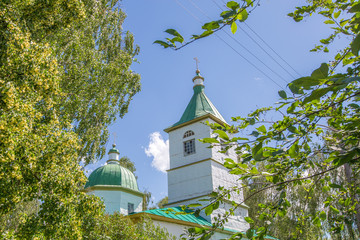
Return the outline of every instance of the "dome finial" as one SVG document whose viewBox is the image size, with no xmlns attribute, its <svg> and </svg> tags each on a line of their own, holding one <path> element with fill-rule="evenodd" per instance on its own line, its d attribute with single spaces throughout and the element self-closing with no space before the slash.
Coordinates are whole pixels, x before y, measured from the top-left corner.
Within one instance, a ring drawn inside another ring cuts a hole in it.
<svg viewBox="0 0 360 240">
<path fill-rule="evenodd" d="M 192 80 L 194 83 L 194 87 L 199 85 L 202 86 L 203 86 L 204 79 L 200 74 L 200 72 L 198 64 L 200 62 L 196 56 L 194 59 L 196 62 L 196 75 Z"/>
<path fill-rule="evenodd" d="M 109 155 L 109 161 L 108 159 L 107 163 L 117 163 L 119 159 L 119 155 L 120 155 L 119 151 L 116 147 L 115 140 L 114 138 L 114 143 L 112 145 L 112 149 L 110 149 L 108 153 Z M 114 133 L 114 137 L 115 139 L 115 135 Z"/>
</svg>

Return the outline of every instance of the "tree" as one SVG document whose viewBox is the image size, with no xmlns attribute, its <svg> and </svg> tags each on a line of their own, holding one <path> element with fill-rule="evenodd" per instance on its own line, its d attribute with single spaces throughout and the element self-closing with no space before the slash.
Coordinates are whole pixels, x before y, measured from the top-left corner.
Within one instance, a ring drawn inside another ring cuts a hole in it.
<svg viewBox="0 0 360 240">
<path fill-rule="evenodd" d="M 164 208 L 164 204 L 165 206 L 168 202 L 168 196 L 167 196 L 163 198 L 157 203 L 157 206 L 159 209 Z"/>
<path fill-rule="evenodd" d="M 100 240 L 101 239 L 111 239 L 116 240 L 120 239 L 129 240 L 159 240 L 157 239 L 172 240 L 176 238 L 169 234 L 166 229 L 154 225 L 150 218 L 142 218 L 138 223 L 133 223 L 129 218 L 118 213 L 115 213 L 111 215 L 105 214 L 94 223 L 91 228 L 91 231 L 89 231 L 89 235 L 85 236 L 88 239 Z"/>
<path fill-rule="evenodd" d="M 133 45 L 133 36 L 129 33 L 122 37 L 121 24 L 124 19 L 124 13 L 117 7 L 117 1 L 66 1 L 62 0 L 46 1 L 1 1 L 0 23 L 0 196 L 1 238 L 36 238 L 34 237 L 59 239 L 64 237 L 78 239 L 86 232 L 86 224 L 91 219 L 95 219 L 102 214 L 102 205 L 96 197 L 87 195 L 80 191 L 86 179 L 78 163 L 83 158 L 87 163 L 100 154 L 107 137 L 107 126 L 113 122 L 117 115 L 123 116 L 132 97 L 139 89 L 139 76 L 128 69 L 138 51 Z M 39 211 L 35 214 L 18 211 L 23 206 L 34 201 L 40 201 Z M 19 216 L 19 222 L 9 225 L 4 223 L 8 216 Z"/>
<path fill-rule="evenodd" d="M 352 38 L 351 43 L 338 52 L 330 64 L 323 63 L 309 75 L 292 81 L 288 86 L 291 96 L 282 90 L 278 92 L 282 101 L 275 107 L 257 109 L 246 117 L 235 117 L 233 126 L 212 125 L 213 129 L 217 129 L 222 140 L 235 148 L 241 160 L 226 159 L 225 165 L 231 173 L 239 175 L 244 184 L 240 189 L 252 189 L 244 201 L 247 201 L 257 195 L 272 190 L 276 204 L 263 204 L 259 220 L 266 224 L 254 227 L 246 232 L 247 238 L 253 238 L 255 229 L 256 238 L 262 239 L 269 229 L 269 225 L 274 217 L 284 217 L 295 202 L 289 200 L 292 194 L 288 194 L 292 188 L 300 188 L 310 192 L 317 188 L 319 181 L 326 198 L 321 204 L 321 209 L 304 212 L 297 212 L 292 218 L 296 227 L 290 230 L 293 232 L 291 237 L 295 239 L 301 235 L 302 225 L 310 222 L 319 227 L 328 223 L 330 233 L 339 236 L 346 225 L 355 228 L 357 237 L 360 231 L 359 178 L 360 169 L 359 128 L 360 117 L 359 64 L 360 36 L 359 32 L 360 12 L 360 4 L 353 0 L 328 1 L 310 0 L 307 5 L 298 7 L 288 15 L 296 21 L 301 21 L 305 17 L 318 14 L 327 19 L 323 22 L 330 25 L 333 31 L 328 38 L 320 40 L 320 44 L 311 51 L 328 51 L 327 47 L 339 36 L 344 35 Z M 184 37 L 172 28 L 165 31 L 172 36 L 165 41 L 155 41 L 166 48 L 179 49 L 193 42 L 210 35 L 229 25 L 233 34 L 237 29 L 237 24 L 247 19 L 249 10 L 254 7 L 254 1 L 245 0 L 240 3 L 233 1 L 227 2 L 227 10 L 220 14 L 220 19 L 202 25 L 203 31 L 200 35 L 194 35 L 190 41 L 185 42 Z M 211 213 L 226 197 L 228 191 L 238 191 L 239 189 L 228 189 L 223 192 L 213 193 L 210 204 L 204 207 L 207 213 Z M 238 137 L 230 139 L 228 133 L 233 133 L 246 128 L 254 129 L 250 138 Z M 269 121 L 262 116 L 271 110 L 278 114 L 277 120 Z M 232 209 L 214 224 L 214 228 L 222 226 Z M 330 176 L 336 172 L 345 172 L 344 182 Z M 196 232 L 202 233 L 203 240 L 214 232 L 205 230 Z M 219 139 L 203 139 L 206 143 L 219 144 Z M 325 157 L 321 161 L 313 160 L 318 153 Z M 344 71 L 336 69 L 341 64 L 348 69 Z M 252 224 L 254 220 L 247 216 L 245 220 Z M 260 167 L 264 162 L 265 170 Z M 233 208 L 239 207 L 234 203 Z M 238 233 L 239 238 L 244 234 Z M 259 177 L 262 181 L 256 182 Z M 256 184 L 260 187 L 251 187 Z M 310 203 L 308 198 L 306 204 Z"/>
<path fill-rule="evenodd" d="M 122 156 L 124 157 L 121 157 L 119 161 L 120 165 L 128 169 L 132 172 L 134 173 L 136 170 L 134 163 L 126 156 Z"/>
</svg>

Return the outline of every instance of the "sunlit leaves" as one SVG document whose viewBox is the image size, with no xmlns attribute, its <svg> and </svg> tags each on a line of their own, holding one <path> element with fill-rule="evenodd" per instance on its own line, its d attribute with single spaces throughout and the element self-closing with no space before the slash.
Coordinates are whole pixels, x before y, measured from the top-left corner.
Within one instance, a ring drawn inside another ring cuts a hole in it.
<svg viewBox="0 0 360 240">
<path fill-rule="evenodd" d="M 81 239 L 87 230 L 85 226 L 102 213 L 102 203 L 95 197 L 80 191 L 87 180 L 79 163 L 80 159 L 93 159 L 97 154 L 101 155 L 101 148 L 107 140 L 107 127 L 118 115 L 123 116 L 132 97 L 139 89 L 139 76 L 127 70 L 138 50 L 133 44 L 133 36 L 129 33 L 121 34 L 121 25 L 125 15 L 106 2 L 90 1 L 74 1 L 70 4 L 61 0 L 43 3 L 25 1 L 6 3 L 0 17 L 3 24 L 0 33 L 2 37 L 0 68 L 0 190 L 1 205 L 0 220 L 4 214 L 13 214 L 18 205 L 28 201 L 37 201 L 41 202 L 40 211 L 25 217 L 25 212 L 15 228 L 2 223 L 0 230 L 0 234 L 9 231 L 15 234 L 16 238 L 23 239 L 43 238 L 48 239 Z"/>
<path fill-rule="evenodd" d="M 350 45 L 351 47 L 352 53 L 356 56 L 358 56 L 360 48 L 360 35 L 359 33 L 351 43 Z"/>
</svg>

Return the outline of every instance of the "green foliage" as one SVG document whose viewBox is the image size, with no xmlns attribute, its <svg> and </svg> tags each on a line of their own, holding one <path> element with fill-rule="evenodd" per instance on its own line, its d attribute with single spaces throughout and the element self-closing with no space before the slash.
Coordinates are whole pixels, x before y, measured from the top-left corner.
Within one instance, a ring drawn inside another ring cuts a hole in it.
<svg viewBox="0 0 360 240">
<path fill-rule="evenodd" d="M 203 32 L 197 35 L 193 35 L 188 42 L 185 41 L 183 36 L 174 29 L 167 29 L 165 32 L 172 36 L 166 39 L 165 41 L 157 40 L 154 43 L 161 45 L 165 48 L 169 48 L 177 50 L 195 41 L 205 37 L 209 36 L 227 26 L 230 25 L 232 33 L 235 34 L 237 30 L 237 22 L 241 22 L 245 21 L 248 17 L 250 11 L 252 11 L 247 9 L 254 8 L 254 1 L 250 0 L 242 0 L 241 4 L 237 2 L 233 1 L 229 1 L 226 5 L 228 9 L 222 12 L 220 16 L 219 20 L 213 21 L 206 23 L 202 26 Z"/>
<path fill-rule="evenodd" d="M 132 172 L 134 173 L 136 170 L 136 168 L 134 164 L 127 156 L 124 156 L 119 159 L 119 164 L 124 167 L 128 169 Z"/>
<path fill-rule="evenodd" d="M 124 240 L 156 240 L 160 239 L 167 240 L 175 240 L 175 238 L 166 231 L 166 229 L 154 225 L 150 218 L 142 218 L 138 223 L 133 223 L 128 216 L 124 216 L 118 213 L 111 214 L 113 215 L 105 214 L 99 218 L 94 221 L 92 226 L 88 233 L 89 234 L 83 237 L 87 239 L 99 240 L 103 239 Z"/>
<path fill-rule="evenodd" d="M 164 204 L 165 206 L 168 202 L 168 196 L 167 196 L 162 199 L 157 203 L 157 207 L 160 209 L 165 207 Z"/>
<path fill-rule="evenodd" d="M 338 238 L 346 237 L 343 229 L 347 229 L 346 236 L 353 240 L 360 235 L 360 184 L 359 180 L 360 168 L 360 131 L 359 127 L 360 119 L 359 103 L 360 99 L 359 55 L 360 45 L 360 4 L 354 0 L 327 1 L 317 0 L 309 0 L 305 6 L 296 7 L 295 11 L 289 14 L 297 23 L 306 17 L 317 14 L 325 18 L 324 24 L 331 27 L 332 33 L 326 38 L 320 40 L 320 44 L 310 51 L 328 51 L 328 46 L 342 35 L 352 39 L 350 44 L 343 47 L 329 64 L 323 63 L 309 75 L 292 81 L 288 86 L 293 95 L 289 96 L 283 92 L 278 92 L 283 101 L 274 108 L 259 109 L 245 117 L 234 117 L 235 125 L 221 129 L 217 126 L 212 126 L 215 131 L 232 133 L 246 129 L 254 130 L 248 140 L 222 138 L 229 144 L 235 146 L 240 160 L 239 162 L 227 159 L 225 165 L 232 174 L 238 174 L 241 180 L 247 183 L 243 187 L 249 189 L 245 202 L 263 193 L 272 192 L 272 201 L 261 203 L 259 215 L 245 219 L 253 225 L 245 235 L 249 238 L 262 239 L 272 228 L 268 226 L 275 219 L 281 228 L 283 221 L 289 220 L 291 229 L 284 225 L 289 232 L 286 239 L 313 238 L 304 232 L 308 231 L 320 238 L 316 231 L 321 230 Z M 202 28 L 210 34 L 230 24 L 230 29 L 233 33 L 237 30 L 233 24 L 246 9 L 250 8 L 252 2 L 244 1 L 240 4 L 230 0 L 227 5 L 228 10 L 220 14 L 223 19 L 205 24 Z M 240 189 L 225 189 L 213 197 L 211 203 L 203 208 L 209 215 L 215 205 L 225 200 L 230 191 L 236 191 Z M 214 228 L 221 227 L 239 204 L 234 204 L 233 209 L 220 218 L 213 224 Z M 284 112 L 274 121 L 268 121 L 262 116 L 269 111 Z M 197 232 L 201 239 L 208 239 L 213 230 L 202 230 Z M 204 37 L 200 35 L 181 45 L 173 45 L 172 49 L 179 49 L 194 41 Z M 348 67 L 346 71 L 341 72 L 336 69 L 339 64 Z M 206 139 L 202 142 L 213 143 L 219 140 L 217 136 L 214 140 Z M 319 200 L 318 204 L 311 204 L 311 196 Z M 342 178 L 332 176 L 341 172 L 346 176 Z M 322 155 L 320 160 L 314 157 Z M 258 187 L 251 186 L 256 182 Z M 225 135 L 219 134 L 220 139 Z"/>
<path fill-rule="evenodd" d="M 138 51 L 133 45 L 133 39 L 130 33 L 122 34 L 121 25 L 125 15 L 115 6 L 117 1 L 66 1 L 62 0 L 44 1 L 21 0 L 23 1 L 4 1 L 0 3 L 0 174 L 0 202 L 1 238 L 31 239 L 35 237 L 49 239 L 80 239 L 86 231 L 87 222 L 102 214 L 102 205 L 96 197 L 80 192 L 86 180 L 78 160 L 83 159 L 87 162 L 102 154 L 102 148 L 107 138 L 107 126 L 115 120 L 116 116 L 125 114 L 131 97 L 139 90 L 139 76 L 128 69 Z M 40 202 L 39 209 L 35 214 L 22 206 L 34 202 Z M 12 223 L 8 225 L 10 216 L 15 216 Z"/>
</svg>

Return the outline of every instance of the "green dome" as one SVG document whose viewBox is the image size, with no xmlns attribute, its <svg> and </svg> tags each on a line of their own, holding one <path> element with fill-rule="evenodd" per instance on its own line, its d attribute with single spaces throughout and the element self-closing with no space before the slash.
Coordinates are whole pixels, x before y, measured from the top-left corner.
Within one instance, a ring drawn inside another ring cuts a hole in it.
<svg viewBox="0 0 360 240">
<path fill-rule="evenodd" d="M 104 186 L 119 186 L 130 189 L 135 191 L 139 191 L 136 178 L 133 173 L 129 170 L 121 166 L 114 161 L 110 161 L 105 165 L 95 170 L 91 173 L 85 186 L 85 189 L 90 187 L 99 185 Z"/>
</svg>

